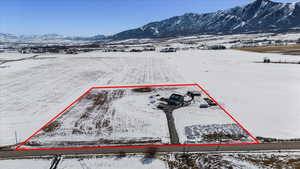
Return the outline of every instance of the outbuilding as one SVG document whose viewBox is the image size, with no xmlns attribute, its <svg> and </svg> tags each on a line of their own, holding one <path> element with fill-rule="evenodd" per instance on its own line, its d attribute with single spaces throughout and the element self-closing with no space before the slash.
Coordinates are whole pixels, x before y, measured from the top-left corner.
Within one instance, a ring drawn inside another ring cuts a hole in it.
<svg viewBox="0 0 300 169">
<path fill-rule="evenodd" d="M 207 104 L 200 104 L 200 108 L 208 108 L 210 106 Z"/>
</svg>

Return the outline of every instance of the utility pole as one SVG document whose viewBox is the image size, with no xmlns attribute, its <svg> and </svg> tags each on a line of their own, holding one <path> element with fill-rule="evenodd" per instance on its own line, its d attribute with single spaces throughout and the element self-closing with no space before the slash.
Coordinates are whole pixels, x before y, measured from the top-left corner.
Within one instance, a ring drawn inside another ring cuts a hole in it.
<svg viewBox="0 0 300 169">
<path fill-rule="evenodd" d="M 17 133 L 16 129 L 14 133 L 15 135 L 15 139 L 17 145 L 18 142 Z"/>
</svg>

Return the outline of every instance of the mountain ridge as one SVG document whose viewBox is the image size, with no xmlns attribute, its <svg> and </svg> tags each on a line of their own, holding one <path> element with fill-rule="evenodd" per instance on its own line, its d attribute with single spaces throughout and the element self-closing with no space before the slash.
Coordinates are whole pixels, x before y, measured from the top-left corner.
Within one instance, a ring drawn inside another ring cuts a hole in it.
<svg viewBox="0 0 300 169">
<path fill-rule="evenodd" d="M 118 40 L 131 39 L 154 38 L 165 38 L 183 36 L 210 34 L 226 34 L 249 33 L 274 32 L 300 31 L 300 0 L 293 3 L 286 3 L 274 2 L 270 0 L 256 0 L 248 4 L 214 12 L 200 14 L 196 13 L 186 13 L 182 15 L 172 17 L 159 21 L 152 22 L 137 28 L 123 31 L 110 36 L 100 35 L 86 37 L 78 36 L 66 36 L 55 34 L 33 35 L 21 35 L 19 36 L 11 34 L 0 33 L 0 42 L 7 41 L 24 41 L 47 40 L 84 40 L 88 41 L 99 40 Z"/>
<path fill-rule="evenodd" d="M 187 13 L 180 16 L 176 16 L 160 21 L 152 22 L 138 28 L 124 31 L 116 34 L 109 38 L 117 40 L 123 39 L 142 38 L 163 38 L 181 36 L 185 36 L 201 34 L 225 34 L 244 33 L 259 32 L 282 31 L 286 31 L 294 27 L 300 27 L 300 1 L 293 3 L 286 3 L 274 2 L 270 0 L 258 0 L 243 6 L 239 6 L 228 9 L 215 12 L 201 14 L 193 13 Z"/>
</svg>

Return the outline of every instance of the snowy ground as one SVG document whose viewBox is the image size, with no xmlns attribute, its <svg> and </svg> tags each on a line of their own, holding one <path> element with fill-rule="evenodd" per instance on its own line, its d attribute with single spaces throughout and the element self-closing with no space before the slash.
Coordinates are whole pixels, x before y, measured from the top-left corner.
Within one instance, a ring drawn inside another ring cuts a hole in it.
<svg viewBox="0 0 300 169">
<path fill-rule="evenodd" d="M 219 143 L 221 140 L 215 138 L 210 141 L 202 139 L 204 138 L 202 137 L 217 133 L 222 134 L 242 135 L 246 137 L 243 139 L 231 140 L 227 142 L 253 142 L 249 135 L 232 120 L 219 106 L 213 106 L 206 108 L 200 108 L 199 105 L 208 103 L 202 98 L 209 98 L 203 91 L 201 97 L 200 97 L 196 97 L 194 101 L 189 106 L 177 109 L 173 111 L 173 115 L 175 120 L 176 129 L 179 135 L 180 143 L 184 144 L 194 144 L 215 143 Z"/>
<path fill-rule="evenodd" d="M 49 169 L 51 164 L 51 161 L 46 159 L 23 159 L 21 160 L 17 159 L 15 160 L 0 160 L 0 164 L 1 168 L 6 169 Z"/>
<path fill-rule="evenodd" d="M 298 60 L 296 56 L 285 56 L 278 54 L 259 54 L 232 50 L 216 51 L 204 51 L 192 50 L 173 53 L 144 52 L 140 53 L 110 53 L 94 52 L 75 55 L 54 55 L 50 59 L 48 54 L 45 59 L 4 63 L 0 69 L 0 144 L 15 144 L 15 133 L 19 141 L 23 141 L 59 112 L 92 86 L 141 84 L 192 83 L 198 83 L 204 86 L 208 91 L 213 96 L 248 129 L 255 135 L 284 138 L 300 137 L 299 122 L 300 118 L 298 114 L 300 95 L 299 85 L 300 79 L 298 75 L 300 70 L 299 65 L 262 64 L 254 63 L 252 61 L 261 61 L 263 57 L 293 60 Z"/>
<path fill-rule="evenodd" d="M 158 159 L 147 159 L 140 155 L 136 155 L 134 156 L 130 156 L 121 158 L 115 157 L 103 157 L 99 158 L 95 157 L 91 158 L 63 158 L 58 165 L 57 169 L 98 169 L 102 168 L 109 169 L 120 169 L 118 168 L 127 169 L 165 169 L 167 165 L 165 162 Z M 43 159 L 20 159 L 18 160 L 0 160 L 0 164 L 1 168 L 6 169 L 49 169 L 51 164 L 51 160 Z"/>
<path fill-rule="evenodd" d="M 15 52 L 13 53 L 0 53 L 0 61 L 7 60 L 11 60 L 24 58 L 29 57 L 35 55 L 33 54 L 20 54 Z"/>
<path fill-rule="evenodd" d="M 298 169 L 300 165 L 300 156 L 299 152 L 286 152 L 282 153 L 270 152 L 264 153 L 217 153 L 207 154 L 201 153 L 175 154 L 177 153 L 170 154 L 161 158 L 165 158 L 168 162 L 170 169 L 184 168 L 219 169 Z"/>
<path fill-rule="evenodd" d="M 267 64 L 252 63 L 255 61 L 261 61 L 264 57 L 268 57 L 274 60 L 286 60 L 288 61 L 299 60 L 300 58 L 296 56 L 289 56 L 277 54 L 263 54 L 230 50 L 222 51 L 191 51 L 179 52 L 173 55 L 169 60 L 177 66 L 177 70 L 188 79 L 203 85 L 212 96 L 220 103 L 249 130 L 257 136 L 265 136 L 283 138 L 300 138 L 300 132 L 298 122 L 300 118 L 298 111 L 300 107 L 298 103 L 300 99 L 300 87 L 299 89 L 300 80 L 299 75 L 300 69 L 299 65 Z"/>
<path fill-rule="evenodd" d="M 59 125 L 52 131 L 46 131 L 47 127 L 28 141 L 32 143 L 49 144 L 54 146 L 57 144 L 63 144 L 65 147 L 68 141 L 70 145 L 75 144 L 85 145 L 88 142 L 93 145 L 122 144 L 165 144 L 169 143 L 169 138 L 167 122 L 164 112 L 156 108 L 156 106 L 152 104 L 152 97 L 161 92 L 155 91 L 155 87 L 152 92 L 139 93 L 127 88 L 128 89 L 94 89 L 90 92 L 77 103 L 69 109 L 52 123 Z"/>
<path fill-rule="evenodd" d="M 91 87 L 95 86 L 114 85 L 145 84 L 153 84 L 184 83 L 183 78 L 168 64 L 166 59 L 158 56 L 153 57 L 156 53 L 139 54 L 125 53 L 109 53 L 95 52 L 93 53 L 87 53 L 74 56 L 68 55 L 53 55 L 55 58 L 44 59 L 40 60 L 27 60 L 19 62 L 15 62 L 5 63 L 8 67 L 0 69 L 0 85 L 1 89 L 0 96 L 0 110 L 1 116 L 0 121 L 0 144 L 11 144 L 15 143 L 15 132 L 19 141 L 24 140 L 31 135 L 44 124 Z"/>
<path fill-rule="evenodd" d="M 231 142 L 253 142 L 249 135 L 241 128 L 222 110 L 217 106 L 213 106 L 206 108 L 200 108 L 199 105 L 208 103 L 202 98 L 208 98 L 200 89 L 195 86 L 177 86 L 175 87 L 130 88 L 112 89 L 93 89 L 75 104 L 69 108 L 60 116 L 34 136 L 26 143 L 26 147 L 30 146 L 55 147 L 63 146 L 64 147 L 69 146 L 73 147 L 78 145 L 85 146 L 123 145 L 144 144 L 169 144 L 170 140 L 165 112 L 157 108 L 158 104 L 165 103 L 159 100 L 162 98 L 169 98 L 171 94 L 176 93 L 184 96 L 188 91 L 193 91 L 198 93 L 202 93 L 202 96 L 197 96 L 190 104 L 175 110 L 173 113 L 175 120 L 175 127 L 179 135 L 180 142 L 185 144 L 192 143 L 219 143 L 220 141 Z M 226 139 L 219 138 L 226 135 Z M 141 93 L 141 89 L 147 90 Z M 187 95 L 186 100 L 191 99 Z"/>
<path fill-rule="evenodd" d="M 260 33 L 258 34 L 245 34 L 223 35 L 206 35 L 192 36 L 176 38 L 170 39 L 166 41 L 162 42 L 159 43 L 164 45 L 162 46 L 170 45 L 173 47 L 184 49 L 185 48 L 193 47 L 197 47 L 203 45 L 207 46 L 206 45 L 210 46 L 215 45 L 223 45 L 227 47 L 227 48 L 254 45 L 265 45 L 269 43 L 268 41 L 272 41 L 272 43 L 279 40 L 280 41 L 294 41 L 294 42 L 287 42 L 285 43 L 291 44 L 295 44 L 296 39 L 297 41 L 300 37 L 300 33 L 281 33 L 277 34 L 273 33 Z M 145 38 L 144 40 L 140 40 L 140 42 L 142 42 L 146 40 Z M 257 41 L 254 43 L 252 42 Z"/>
<path fill-rule="evenodd" d="M 79 159 L 63 159 L 61 163 L 58 168 L 59 169 L 77 169 L 88 168 L 95 169 L 99 168 L 112 169 L 120 169 L 118 168 L 127 169 L 140 169 L 144 168 L 151 169 L 162 169 L 166 168 L 166 163 L 158 159 L 144 159 L 143 156 L 133 156 L 131 157 L 126 157 L 122 158 L 112 157 L 101 158 Z"/>
<path fill-rule="evenodd" d="M 266 152 L 264 153 L 217 153 L 213 154 L 195 153 L 185 153 L 187 154 L 180 153 L 156 154 L 154 158 L 148 158 L 143 154 L 115 156 L 110 155 L 104 156 L 86 156 L 73 158 L 67 157 L 63 157 L 59 163 L 57 169 L 98 169 L 102 168 L 109 169 L 120 169 L 118 168 L 127 169 L 179 169 L 186 168 L 221 169 L 227 169 L 231 168 L 236 169 L 298 169 L 300 165 L 300 152 L 283 152 L 279 153 L 273 152 Z M 0 164 L 1 168 L 10 169 L 46 169 L 50 168 L 52 159 L 30 159 L 0 160 Z"/>
</svg>

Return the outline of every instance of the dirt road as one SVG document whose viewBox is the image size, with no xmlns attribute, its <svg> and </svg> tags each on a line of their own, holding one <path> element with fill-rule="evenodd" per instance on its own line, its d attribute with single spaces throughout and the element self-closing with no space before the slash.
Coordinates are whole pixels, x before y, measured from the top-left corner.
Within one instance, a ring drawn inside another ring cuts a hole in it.
<svg viewBox="0 0 300 169">
<path fill-rule="evenodd" d="M 33 55 L 35 56 L 28 57 L 17 59 L 2 60 L 0 60 L 0 65 L 11 62 L 23 61 L 26 60 L 35 59 L 40 55 Z"/>
</svg>

